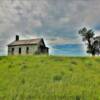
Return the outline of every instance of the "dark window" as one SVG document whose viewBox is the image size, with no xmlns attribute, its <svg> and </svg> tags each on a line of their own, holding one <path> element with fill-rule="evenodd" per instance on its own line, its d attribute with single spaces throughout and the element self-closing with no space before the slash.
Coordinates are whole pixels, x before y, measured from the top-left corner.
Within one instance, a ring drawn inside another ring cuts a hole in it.
<svg viewBox="0 0 100 100">
<path fill-rule="evenodd" d="M 19 48 L 19 54 L 21 54 L 21 48 Z"/>
<path fill-rule="evenodd" d="M 45 47 L 44 46 L 40 46 L 41 53 L 44 53 L 45 49 Z"/>
<path fill-rule="evenodd" d="M 14 48 L 12 48 L 12 56 L 14 53 Z"/>
<path fill-rule="evenodd" d="M 28 55 L 29 51 L 29 47 L 26 48 L 26 52 Z"/>
</svg>

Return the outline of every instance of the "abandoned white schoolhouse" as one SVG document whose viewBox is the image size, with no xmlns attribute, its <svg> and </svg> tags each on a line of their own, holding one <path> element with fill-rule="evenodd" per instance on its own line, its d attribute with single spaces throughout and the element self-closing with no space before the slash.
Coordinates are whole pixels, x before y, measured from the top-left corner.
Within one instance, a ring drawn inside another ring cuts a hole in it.
<svg viewBox="0 0 100 100">
<path fill-rule="evenodd" d="M 15 41 L 11 42 L 13 43 L 8 44 L 8 55 L 27 55 L 42 54 L 48 54 L 49 52 L 49 48 L 47 47 L 46 46 L 44 42 L 43 38 L 32 39 L 24 40 L 19 40 L 19 36 L 17 34 L 16 37 Z"/>
</svg>

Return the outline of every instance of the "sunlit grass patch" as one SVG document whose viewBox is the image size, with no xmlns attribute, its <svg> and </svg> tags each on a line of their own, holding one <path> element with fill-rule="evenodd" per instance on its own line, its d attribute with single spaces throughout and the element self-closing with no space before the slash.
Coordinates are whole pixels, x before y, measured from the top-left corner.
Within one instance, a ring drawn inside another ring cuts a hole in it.
<svg viewBox="0 0 100 100">
<path fill-rule="evenodd" d="M 16 56 L 0 57 L 0 100 L 100 100 L 100 66 L 100 58 L 98 57 L 94 58 L 86 57 L 61 57 L 41 55 L 42 56 L 35 55 L 33 56 Z"/>
</svg>

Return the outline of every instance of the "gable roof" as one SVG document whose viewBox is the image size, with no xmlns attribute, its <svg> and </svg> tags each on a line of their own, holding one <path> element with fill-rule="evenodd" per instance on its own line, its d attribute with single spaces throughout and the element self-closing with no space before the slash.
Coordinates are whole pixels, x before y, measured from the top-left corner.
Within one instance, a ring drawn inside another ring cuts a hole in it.
<svg viewBox="0 0 100 100">
<path fill-rule="evenodd" d="M 42 38 L 36 38 L 38 39 L 33 39 L 23 40 L 13 41 L 12 43 L 8 44 L 8 46 L 12 46 L 25 45 L 29 45 L 36 44 L 36 45 L 40 43 L 40 41 L 44 41 L 43 40 Z"/>
</svg>

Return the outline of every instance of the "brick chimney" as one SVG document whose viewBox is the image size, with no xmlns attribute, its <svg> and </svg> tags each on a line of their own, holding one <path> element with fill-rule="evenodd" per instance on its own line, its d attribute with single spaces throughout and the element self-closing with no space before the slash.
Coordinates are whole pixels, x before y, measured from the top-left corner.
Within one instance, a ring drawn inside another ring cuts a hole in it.
<svg viewBox="0 0 100 100">
<path fill-rule="evenodd" d="M 20 40 L 19 39 L 19 35 L 16 35 L 16 41 Z"/>
</svg>

